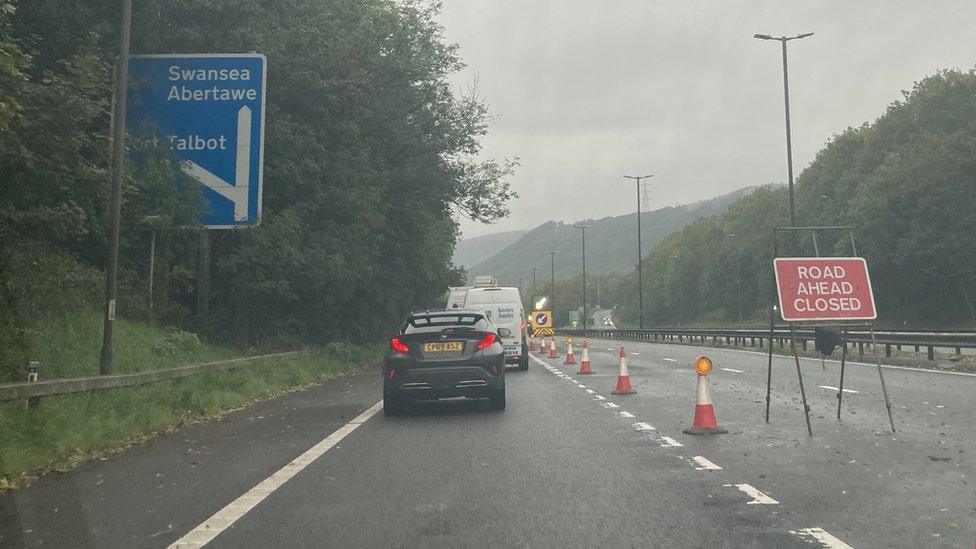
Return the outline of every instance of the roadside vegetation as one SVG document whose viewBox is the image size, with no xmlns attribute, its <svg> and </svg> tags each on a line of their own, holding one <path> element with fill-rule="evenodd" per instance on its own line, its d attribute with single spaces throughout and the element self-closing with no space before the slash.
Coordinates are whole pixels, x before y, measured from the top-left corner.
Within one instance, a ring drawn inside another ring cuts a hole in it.
<svg viewBox="0 0 976 549">
<path fill-rule="evenodd" d="M 477 156 L 491 114 L 476 90 L 453 90 L 446 77 L 463 66 L 457 48 L 446 41 L 436 20 L 437 2 L 369 0 L 278 1 L 204 0 L 156 0 L 133 3 L 133 53 L 261 52 L 267 57 L 269 71 L 262 224 L 246 230 L 215 232 L 211 237 L 209 316 L 198 315 L 197 286 L 200 203 L 192 193 L 182 192 L 173 184 L 177 166 L 166 156 L 127 163 L 123 191 L 118 310 L 121 317 L 199 334 L 199 338 L 240 348 L 289 349 L 338 341 L 362 343 L 384 336 L 408 310 L 425 304 L 462 276 L 450 263 L 458 226 L 455 215 L 486 222 L 506 216 L 515 159 L 482 159 Z M 118 5 L 100 0 L 0 0 L 0 273 L 0 381 L 20 381 L 27 360 L 40 353 L 32 326 L 49 318 L 101 310 L 107 250 L 108 159 L 112 72 L 117 52 Z M 148 273 L 151 229 L 157 234 L 153 312 L 149 308 Z M 92 352 L 80 353 L 73 375 L 98 372 Z"/>
<path fill-rule="evenodd" d="M 849 128 L 833 138 L 796 180 L 796 205 L 799 226 L 854 226 L 858 254 L 867 259 L 879 312 L 878 326 L 919 329 L 976 327 L 976 223 L 976 72 L 942 71 L 921 80 L 875 122 Z M 645 326 L 701 326 L 764 325 L 772 287 L 772 227 L 788 226 L 788 190 L 783 186 L 766 186 L 731 204 L 725 214 L 702 219 L 676 232 L 654 247 L 643 261 Z M 637 326 L 636 271 L 630 270 L 601 277 L 601 302 L 609 308 L 616 304 L 617 326 Z M 556 303 L 564 305 L 557 321 L 561 326 L 568 322 L 568 309 L 581 305 L 581 276 L 557 281 Z M 846 232 L 818 234 L 822 255 L 849 255 L 853 253 Z M 808 232 L 792 242 L 781 239 L 781 254 L 814 255 L 813 243 Z M 595 302 L 596 275 L 588 275 L 589 301 Z M 549 293 L 548 280 L 539 284 L 540 290 Z"/>
<path fill-rule="evenodd" d="M 198 375 L 139 386 L 44 398 L 33 408 L 23 401 L 0 403 L 0 490 L 21 486 L 38 474 L 51 471 L 64 471 L 95 457 L 103 456 L 151 439 L 161 432 L 190 423 L 212 419 L 238 407 L 358 369 L 379 359 L 383 347 L 378 345 L 330 344 L 304 355 L 263 360 L 229 371 Z M 240 356 L 238 350 L 202 343 L 193 333 L 155 328 L 123 321 L 116 324 L 119 331 L 118 365 L 120 373 L 178 366 Z M 101 317 L 94 314 L 84 314 L 40 323 L 36 329 L 36 337 L 45 344 L 40 347 L 41 379 L 90 375 L 89 363 L 97 354 Z"/>
</svg>

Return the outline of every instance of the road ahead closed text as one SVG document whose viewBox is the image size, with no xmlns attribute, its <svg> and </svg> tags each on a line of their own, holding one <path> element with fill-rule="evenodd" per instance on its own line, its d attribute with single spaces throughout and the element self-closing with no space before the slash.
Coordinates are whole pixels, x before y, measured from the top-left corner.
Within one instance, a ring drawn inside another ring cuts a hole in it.
<svg viewBox="0 0 976 549">
<path fill-rule="evenodd" d="M 877 317 L 866 262 L 861 258 L 779 258 L 774 261 L 781 314 L 785 321 L 849 320 L 869 320 Z"/>
</svg>

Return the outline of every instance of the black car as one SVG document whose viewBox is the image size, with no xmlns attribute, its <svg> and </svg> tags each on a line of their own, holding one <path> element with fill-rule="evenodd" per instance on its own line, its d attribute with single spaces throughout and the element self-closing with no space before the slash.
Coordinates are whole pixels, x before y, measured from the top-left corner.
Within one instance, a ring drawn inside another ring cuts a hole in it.
<svg viewBox="0 0 976 549">
<path fill-rule="evenodd" d="M 480 310 L 451 310 L 411 314 L 396 336 L 392 338 L 384 366 L 384 415 L 396 415 L 408 402 L 455 397 L 488 398 L 493 409 L 503 410 L 506 404 L 505 387 L 505 357 L 500 338 L 512 335 L 507 328 L 496 329 Z"/>
</svg>

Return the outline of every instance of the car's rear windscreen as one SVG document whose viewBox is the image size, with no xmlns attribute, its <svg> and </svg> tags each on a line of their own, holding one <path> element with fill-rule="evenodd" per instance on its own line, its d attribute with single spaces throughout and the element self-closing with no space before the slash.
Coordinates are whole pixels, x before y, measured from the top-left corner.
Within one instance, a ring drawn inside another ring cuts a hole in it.
<svg viewBox="0 0 976 549">
<path fill-rule="evenodd" d="M 461 314 L 457 315 L 443 315 L 410 317 L 403 327 L 402 333 L 406 334 L 448 331 L 489 331 L 489 327 L 484 317 L 476 314 Z"/>
</svg>

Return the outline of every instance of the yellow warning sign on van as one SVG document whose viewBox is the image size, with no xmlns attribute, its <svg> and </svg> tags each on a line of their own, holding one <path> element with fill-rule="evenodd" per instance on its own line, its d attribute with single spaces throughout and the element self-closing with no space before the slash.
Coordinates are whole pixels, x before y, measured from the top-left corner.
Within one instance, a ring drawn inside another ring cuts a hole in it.
<svg viewBox="0 0 976 549">
<path fill-rule="evenodd" d="M 531 333 L 532 337 L 549 337 L 554 335 L 552 320 L 552 314 L 550 310 L 533 310 L 530 319 L 532 331 Z"/>
</svg>

